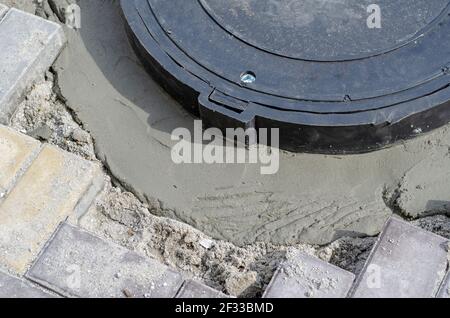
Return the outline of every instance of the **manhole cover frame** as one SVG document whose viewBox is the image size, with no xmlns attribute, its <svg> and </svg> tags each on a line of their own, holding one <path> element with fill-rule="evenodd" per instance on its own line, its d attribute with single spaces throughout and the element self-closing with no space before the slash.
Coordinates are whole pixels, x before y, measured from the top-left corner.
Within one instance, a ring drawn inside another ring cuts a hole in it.
<svg viewBox="0 0 450 318">
<path fill-rule="evenodd" d="M 256 90 L 252 81 L 258 81 L 258 69 L 243 69 L 232 81 L 207 68 L 192 58 L 173 41 L 173 34 L 162 27 L 151 6 L 151 1 L 158 4 L 159 0 L 122 0 L 121 4 L 128 33 L 132 44 L 138 55 L 153 77 L 184 106 L 202 119 L 206 127 L 231 128 L 280 128 L 280 147 L 287 150 L 305 152 L 342 154 L 369 152 L 430 131 L 450 122 L 450 55 L 427 81 L 405 90 L 384 95 L 359 97 L 357 93 L 344 93 L 339 96 L 328 96 L 306 99 L 297 99 Z M 437 20 L 432 23 L 424 35 L 420 35 L 408 44 L 396 50 L 411 50 L 402 54 L 416 54 L 424 50 L 422 46 L 432 43 L 436 46 L 442 43 L 443 34 L 450 34 L 450 13 L 448 5 Z M 427 50 L 427 56 L 420 57 L 431 61 L 442 59 L 442 52 L 431 53 Z M 263 60 L 265 66 L 270 65 L 270 59 Z M 350 61 L 337 61 L 329 63 L 350 63 Z M 194 6 L 197 1 L 186 1 Z M 205 44 L 206 51 L 212 44 Z M 431 54 L 441 55 L 438 59 Z M 223 57 L 226 61 L 228 57 L 225 53 Z M 178 7 L 172 3 L 174 10 Z M 264 58 L 268 55 L 264 51 Z"/>
</svg>

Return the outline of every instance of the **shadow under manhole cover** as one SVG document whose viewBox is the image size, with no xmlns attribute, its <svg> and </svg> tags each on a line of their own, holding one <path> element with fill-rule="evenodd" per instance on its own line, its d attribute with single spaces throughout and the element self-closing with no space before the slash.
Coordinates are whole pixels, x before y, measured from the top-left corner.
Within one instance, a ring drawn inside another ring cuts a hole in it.
<svg viewBox="0 0 450 318">
<path fill-rule="evenodd" d="M 138 54 L 153 76 L 186 107 L 201 117 L 206 125 L 222 128 L 248 127 L 263 128 L 280 128 L 280 146 L 287 150 L 327 153 L 354 153 L 370 151 L 429 131 L 450 122 L 450 0 L 379 0 L 375 6 L 372 0 L 329 1 L 301 0 L 122 0 L 122 6 L 130 37 Z"/>
</svg>

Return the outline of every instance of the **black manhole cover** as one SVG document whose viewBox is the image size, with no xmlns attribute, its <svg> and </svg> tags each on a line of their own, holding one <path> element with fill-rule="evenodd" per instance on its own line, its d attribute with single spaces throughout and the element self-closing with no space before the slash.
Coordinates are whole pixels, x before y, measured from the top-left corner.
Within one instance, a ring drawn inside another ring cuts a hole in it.
<svg viewBox="0 0 450 318">
<path fill-rule="evenodd" d="M 450 0 L 378 0 L 375 8 L 372 0 L 157 0 L 122 0 L 122 6 L 130 37 L 138 54 L 155 78 L 186 107 L 200 116 L 207 125 L 224 129 L 237 127 L 280 128 L 281 147 L 289 150 L 331 153 L 348 153 L 369 151 L 429 131 L 450 122 Z"/>
</svg>

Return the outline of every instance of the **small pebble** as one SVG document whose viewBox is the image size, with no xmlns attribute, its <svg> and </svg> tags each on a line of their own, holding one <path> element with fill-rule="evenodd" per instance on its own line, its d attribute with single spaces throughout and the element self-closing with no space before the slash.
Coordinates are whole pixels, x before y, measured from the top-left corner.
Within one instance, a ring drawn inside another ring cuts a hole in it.
<svg viewBox="0 0 450 318">
<path fill-rule="evenodd" d="M 211 249 L 214 244 L 215 243 L 211 240 L 207 239 L 201 239 L 199 242 L 200 245 L 206 249 Z"/>
<path fill-rule="evenodd" d="M 134 297 L 133 295 L 129 290 L 125 289 L 122 291 L 124 295 L 128 298 L 132 298 Z"/>
<path fill-rule="evenodd" d="M 87 133 L 80 129 L 75 129 L 72 133 L 72 139 L 77 142 L 82 143 L 88 143 L 89 141 L 89 137 Z"/>
</svg>

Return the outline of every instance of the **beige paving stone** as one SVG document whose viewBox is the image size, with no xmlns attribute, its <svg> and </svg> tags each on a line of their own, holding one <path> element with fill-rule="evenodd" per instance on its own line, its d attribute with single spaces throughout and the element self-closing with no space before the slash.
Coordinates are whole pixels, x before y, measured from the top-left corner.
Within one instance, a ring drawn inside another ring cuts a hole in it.
<svg viewBox="0 0 450 318">
<path fill-rule="evenodd" d="M 13 185 L 19 177 L 28 167 L 37 155 L 40 149 L 40 143 L 37 141 L 24 135 L 20 134 L 9 128 L 0 125 L 0 201 L 4 198 Z"/>
<path fill-rule="evenodd" d="M 39 155 L 17 184 L 0 205 L 0 265 L 17 274 L 23 274 L 53 234 L 60 222 L 64 220 L 74 211 L 86 210 L 91 203 L 83 199 L 85 196 L 94 197 L 91 193 L 100 191 L 98 179 L 103 178 L 100 167 L 93 163 L 89 162 L 51 146 L 45 145 Z"/>
</svg>

